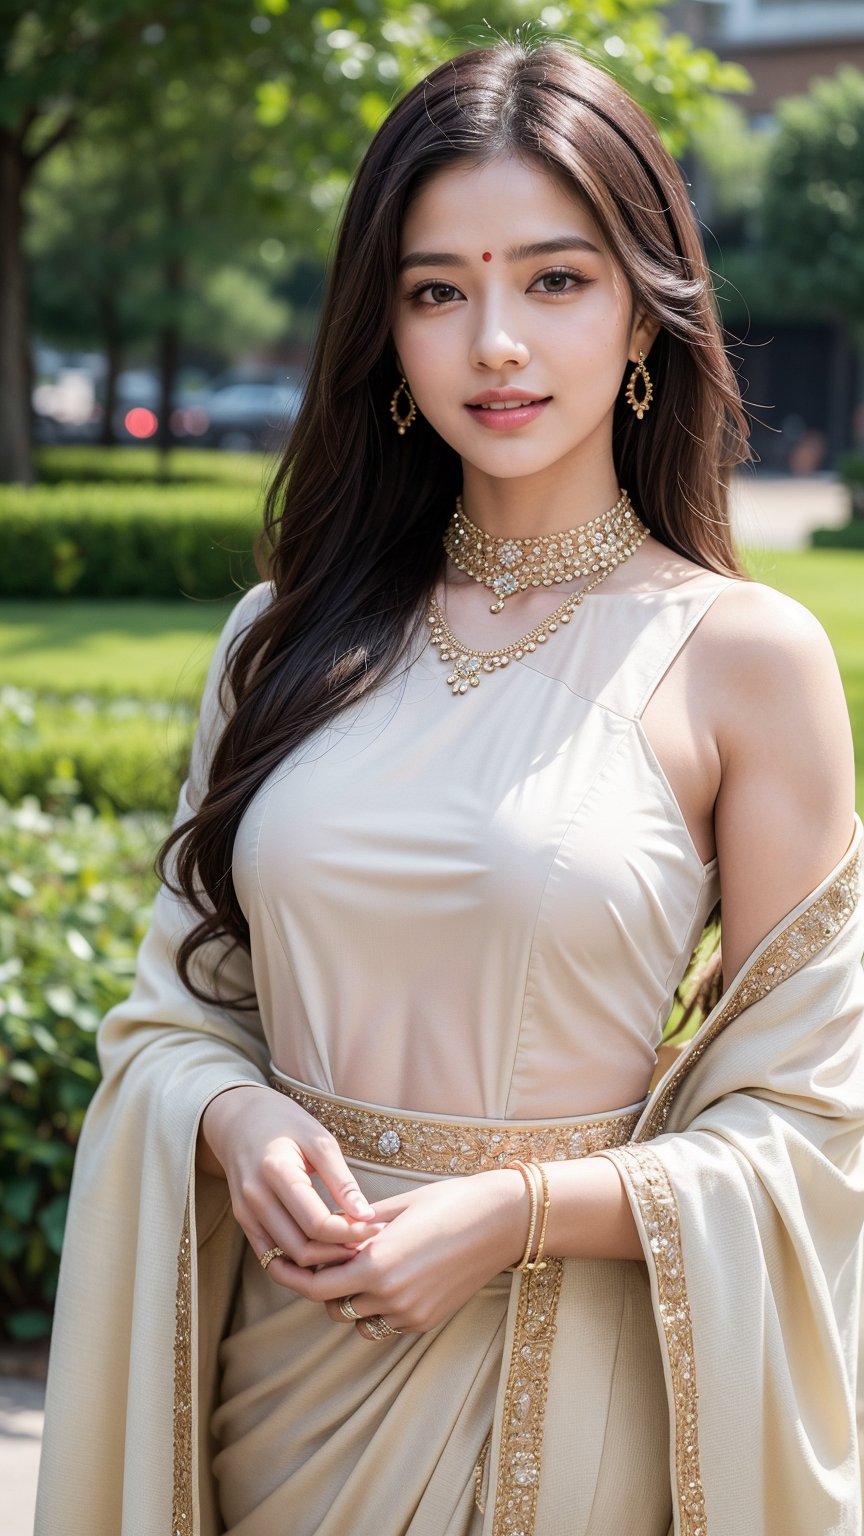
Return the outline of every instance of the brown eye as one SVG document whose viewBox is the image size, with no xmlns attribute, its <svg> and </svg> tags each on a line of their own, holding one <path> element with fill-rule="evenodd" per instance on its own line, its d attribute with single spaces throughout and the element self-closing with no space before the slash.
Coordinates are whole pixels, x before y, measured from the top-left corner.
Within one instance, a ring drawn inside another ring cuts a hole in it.
<svg viewBox="0 0 864 1536">
<path fill-rule="evenodd" d="M 450 302 L 457 291 L 454 286 L 444 283 L 434 283 L 426 290 L 435 304 Z"/>
</svg>

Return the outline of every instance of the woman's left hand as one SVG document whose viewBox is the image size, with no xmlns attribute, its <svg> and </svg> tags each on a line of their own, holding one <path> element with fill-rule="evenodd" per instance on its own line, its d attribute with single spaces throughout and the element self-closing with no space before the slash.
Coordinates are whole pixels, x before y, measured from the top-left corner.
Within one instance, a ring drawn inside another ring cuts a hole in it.
<svg viewBox="0 0 864 1536">
<path fill-rule="evenodd" d="M 362 1317 L 378 1316 L 399 1331 L 428 1331 L 450 1317 L 488 1282 L 522 1257 L 530 1204 L 521 1172 L 504 1169 L 433 1183 L 375 1203 L 375 1219 L 387 1221 L 385 1229 L 369 1239 L 355 1255 L 339 1265 L 314 1271 L 285 1265 L 284 1283 L 309 1299 L 325 1302 L 329 1316 L 336 1322 L 351 1322 L 339 1311 L 338 1300 L 350 1295 L 354 1310 Z"/>
</svg>

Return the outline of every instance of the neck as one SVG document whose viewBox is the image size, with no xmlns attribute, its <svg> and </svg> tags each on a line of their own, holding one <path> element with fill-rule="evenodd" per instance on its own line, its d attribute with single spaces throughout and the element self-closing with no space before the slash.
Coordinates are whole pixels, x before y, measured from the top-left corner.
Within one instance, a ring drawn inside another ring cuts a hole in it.
<svg viewBox="0 0 864 1536">
<path fill-rule="evenodd" d="M 463 507 L 470 520 L 492 536 L 502 538 L 525 538 L 552 534 L 583 525 L 612 508 L 619 499 L 619 487 L 611 457 L 579 473 L 562 473 L 558 464 L 538 474 L 504 479 L 490 476 L 463 462 Z"/>
</svg>

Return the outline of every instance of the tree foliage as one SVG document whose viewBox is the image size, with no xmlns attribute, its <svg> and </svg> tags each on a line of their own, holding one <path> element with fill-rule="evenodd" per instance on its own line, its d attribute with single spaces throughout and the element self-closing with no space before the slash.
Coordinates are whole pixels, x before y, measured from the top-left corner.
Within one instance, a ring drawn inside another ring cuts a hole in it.
<svg viewBox="0 0 864 1536">
<path fill-rule="evenodd" d="M 20 200 L 30 182 L 34 215 L 45 220 L 32 241 L 42 260 L 60 262 L 66 238 L 39 199 L 39 182 L 77 212 L 92 243 L 82 267 L 101 261 L 96 287 L 119 293 L 128 277 L 155 252 L 160 282 L 149 306 L 169 370 L 177 349 L 176 328 L 187 319 L 189 287 L 208 287 L 219 267 L 255 272 L 266 291 L 271 275 L 260 249 L 326 254 L 348 181 L 369 138 L 395 100 L 428 69 L 468 47 L 521 31 L 569 37 L 629 88 L 655 118 L 672 152 L 680 152 L 703 117 L 712 92 L 744 89 L 744 73 L 663 26 L 663 0 L 565 0 L 536 9 L 525 0 L 485 0 L 479 19 L 475 0 L 348 0 L 330 6 L 311 0 L 220 0 L 216 6 L 191 7 L 186 0 L 58 0 L 40 9 L 0 0 L 0 159 L 16 172 L 0 178 L 1 222 L 18 229 Z M 0 374 L 21 398 L 20 345 L 14 339 L 0 355 Z M 79 187 L 61 192 L 49 163 L 62 145 L 70 146 L 62 166 L 67 182 L 76 175 L 77 156 L 86 170 Z M 0 268 L 11 270 L 17 292 L 20 251 L 11 239 L 0 250 Z M 11 444 L 0 435 L 0 478 L 10 478 Z M 130 293 L 128 324 L 134 332 L 137 299 Z"/>
<path fill-rule="evenodd" d="M 767 168 L 762 222 L 762 245 L 780 298 L 809 315 L 850 323 L 864 337 L 864 72 L 845 66 L 833 78 L 816 79 L 806 94 L 781 101 L 777 110 L 778 130 Z"/>
</svg>

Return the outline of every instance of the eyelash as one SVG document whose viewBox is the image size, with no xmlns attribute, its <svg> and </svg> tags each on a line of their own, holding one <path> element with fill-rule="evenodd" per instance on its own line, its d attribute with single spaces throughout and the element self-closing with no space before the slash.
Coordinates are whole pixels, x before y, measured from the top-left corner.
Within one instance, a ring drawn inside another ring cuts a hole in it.
<svg viewBox="0 0 864 1536">
<path fill-rule="evenodd" d="M 449 288 L 455 293 L 461 292 L 455 285 L 438 280 L 425 280 L 417 285 L 406 294 L 406 300 L 420 308 L 445 308 L 455 300 L 451 299 L 438 303 L 422 303 L 422 295 L 436 288 Z M 586 286 L 592 281 L 580 272 L 562 267 L 554 267 L 543 271 L 533 282 L 537 283 L 550 276 L 564 276 L 572 279 L 576 287 L 557 291 L 545 290 L 546 296 L 557 298 Z"/>
</svg>

